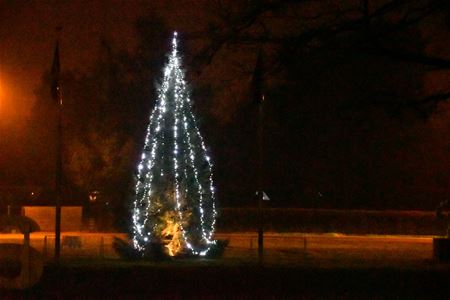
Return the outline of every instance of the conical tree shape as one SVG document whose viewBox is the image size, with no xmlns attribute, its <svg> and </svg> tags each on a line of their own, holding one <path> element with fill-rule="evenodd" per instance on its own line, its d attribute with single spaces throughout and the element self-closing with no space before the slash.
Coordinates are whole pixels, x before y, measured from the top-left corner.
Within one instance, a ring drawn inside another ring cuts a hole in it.
<svg viewBox="0 0 450 300">
<path fill-rule="evenodd" d="M 212 167 L 204 142 L 197 125 L 196 119 L 191 110 L 191 102 L 181 66 L 181 60 L 177 48 L 177 35 L 175 31 L 172 42 L 172 50 L 164 70 L 164 78 L 158 92 L 158 99 L 150 117 L 144 148 L 138 170 L 133 215 L 133 244 L 136 249 L 143 252 L 154 243 L 164 243 L 170 256 L 188 252 L 196 255 L 206 255 L 213 244 L 212 236 L 214 231 L 216 215 L 216 206 L 212 175 Z"/>
</svg>

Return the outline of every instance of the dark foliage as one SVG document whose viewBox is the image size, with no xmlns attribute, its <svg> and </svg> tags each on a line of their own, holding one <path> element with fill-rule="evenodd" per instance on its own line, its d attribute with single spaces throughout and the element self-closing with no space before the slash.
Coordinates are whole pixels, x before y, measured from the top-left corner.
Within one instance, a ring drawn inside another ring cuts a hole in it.
<svg viewBox="0 0 450 300">
<path fill-rule="evenodd" d="M 128 260 L 140 260 L 140 259 L 156 261 L 161 261 L 175 259 L 180 259 L 184 258 L 195 257 L 192 255 L 187 253 L 183 253 L 176 257 L 171 257 L 166 254 L 164 250 L 164 244 L 155 242 L 150 244 L 145 252 L 141 253 L 134 248 L 129 242 L 114 236 L 113 247 L 117 254 L 122 258 Z M 229 240 L 217 240 L 215 245 L 211 246 L 210 250 L 206 257 L 209 258 L 220 258 L 224 254 L 225 250 L 229 243 Z"/>
<path fill-rule="evenodd" d="M 448 123 L 448 80 L 431 71 L 445 72 L 450 65 L 442 54 L 445 48 L 436 40 L 448 33 L 449 2 L 424 0 L 402 1 L 356 1 L 334 6 L 325 5 L 309 6 L 313 1 L 215 1 L 207 12 L 198 12 L 193 28 L 180 26 L 188 78 L 193 87 L 193 104 L 200 121 L 200 127 L 211 150 L 218 198 L 223 206 L 255 206 L 251 198 L 255 190 L 256 168 L 256 109 L 251 100 L 251 81 L 258 51 L 264 51 L 264 71 L 262 87 L 266 96 L 264 156 L 266 191 L 273 207 L 298 207 L 396 209 L 433 209 L 437 201 L 449 196 Z M 116 219 L 129 220 L 128 210 L 124 208 L 133 189 L 133 175 L 142 146 L 149 113 L 155 99 L 154 79 L 159 77 L 168 45 L 169 29 L 179 20 L 167 19 L 155 9 L 151 15 L 142 18 L 136 23 L 137 47 L 135 53 L 122 53 L 116 45 L 104 41 L 93 69 L 84 74 L 69 72 L 63 67 L 63 87 L 66 104 L 66 133 L 67 159 L 65 163 L 67 195 L 86 195 L 93 189 L 99 190 L 114 210 Z M 37 100 L 32 117 L 42 119 L 30 127 L 31 136 L 21 151 L 31 153 L 17 165 L 5 155 L 0 170 L 8 185 L 30 176 L 33 185 L 51 187 L 53 183 L 52 109 L 49 100 L 49 76 L 36 92 Z"/>
<path fill-rule="evenodd" d="M 218 258 L 222 257 L 225 251 L 225 249 L 228 245 L 229 244 L 229 240 L 216 240 L 216 244 L 211 247 L 207 255 L 208 258 Z"/>
<path fill-rule="evenodd" d="M 159 261 L 160 260 L 167 260 L 169 257 L 165 254 L 164 249 L 164 245 L 161 243 L 150 243 L 144 253 L 141 253 L 134 248 L 129 241 L 126 241 L 122 239 L 115 237 L 113 242 L 113 246 L 114 250 L 118 253 L 121 258 L 129 260 L 136 260 L 140 259 L 153 260 Z"/>
</svg>

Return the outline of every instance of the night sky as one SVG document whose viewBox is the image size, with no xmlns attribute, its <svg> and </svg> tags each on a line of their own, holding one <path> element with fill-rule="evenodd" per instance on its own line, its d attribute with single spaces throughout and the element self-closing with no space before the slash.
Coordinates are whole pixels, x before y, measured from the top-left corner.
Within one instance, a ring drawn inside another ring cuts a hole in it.
<svg viewBox="0 0 450 300">
<path fill-rule="evenodd" d="M 72 160 L 83 161 L 89 151 L 77 146 L 79 141 L 95 132 L 107 136 L 108 130 L 118 133 L 117 141 L 109 145 L 110 149 L 130 159 L 116 163 L 122 169 L 113 180 L 129 183 L 143 139 L 146 119 L 155 98 L 153 85 L 160 77 L 166 46 L 174 29 L 180 32 L 185 59 L 184 65 L 191 83 L 197 113 L 213 158 L 220 202 L 225 206 L 250 206 L 255 184 L 255 110 L 252 103 L 251 80 L 258 50 L 263 48 L 265 68 L 264 82 L 267 104 L 265 149 L 266 189 L 272 198 L 271 206 L 401 209 L 433 209 L 439 201 L 450 198 L 450 105 L 446 95 L 450 90 L 450 9 L 445 3 L 440 7 L 433 1 L 416 0 L 404 5 L 384 6 L 392 1 L 370 1 L 369 12 L 378 12 L 372 18 L 370 32 L 361 21 L 364 15 L 363 1 L 280 1 L 224 1 L 179 1 L 16 1 L 0 0 L 0 182 L 0 186 L 48 186 L 52 179 L 40 180 L 52 170 L 49 155 L 42 160 L 42 168 L 36 168 L 35 159 L 46 152 L 38 138 L 40 131 L 35 122 L 40 112 L 45 115 L 45 96 L 56 37 L 55 27 L 61 26 L 61 66 L 66 78 L 63 85 L 68 104 L 68 124 L 75 128 L 68 130 L 67 181 L 80 195 L 94 188 L 107 189 L 108 173 L 105 162 L 95 166 L 75 164 Z M 93 186 L 80 181 L 80 174 L 92 169 L 99 170 Z M 99 122 L 85 113 L 90 110 L 105 121 Z M 105 56 L 105 49 L 113 49 L 110 56 Z M 73 121 L 82 119 L 86 128 Z M 104 90 L 96 89 L 97 84 L 107 86 Z M 116 202 L 126 202 L 126 195 Z"/>
<path fill-rule="evenodd" d="M 2 91 L 2 122 L 10 121 L 17 125 L 18 119 L 28 116 L 31 106 L 34 101 L 34 91 L 40 83 L 42 74 L 50 68 L 56 36 L 56 27 L 63 26 L 63 31 L 61 35 L 62 53 L 61 61 L 64 69 L 74 69 L 85 70 L 91 67 L 98 51 L 99 39 L 103 37 L 109 37 L 126 50 L 132 50 L 135 44 L 136 36 L 133 30 L 133 22 L 146 11 L 145 3 L 137 1 L 1 1 L 0 12 L 1 25 L 0 30 L 1 50 L 0 54 Z"/>
</svg>

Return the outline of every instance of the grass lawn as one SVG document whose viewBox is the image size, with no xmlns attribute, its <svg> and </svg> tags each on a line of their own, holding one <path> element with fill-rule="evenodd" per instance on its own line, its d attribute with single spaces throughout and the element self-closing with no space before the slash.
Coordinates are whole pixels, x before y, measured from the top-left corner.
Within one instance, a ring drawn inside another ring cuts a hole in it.
<svg viewBox="0 0 450 300">
<path fill-rule="evenodd" d="M 450 288 L 450 265 L 438 264 L 430 260 L 401 260 L 382 263 L 382 258 L 378 259 L 368 256 L 366 261 L 363 254 L 347 254 L 340 252 L 329 253 L 297 250 L 267 250 L 264 267 L 258 265 L 255 250 L 245 249 L 230 249 L 222 259 L 179 259 L 161 262 L 89 259 L 62 260 L 59 268 L 53 264 L 47 265 L 40 283 L 28 291 L 0 291 L 1 299 L 136 299 L 152 298 L 179 299 L 185 298 L 206 299 L 254 298 L 269 299 L 303 298 L 308 299 L 320 299 L 341 298 L 345 299 L 386 298 L 417 299 L 448 299 Z"/>
</svg>

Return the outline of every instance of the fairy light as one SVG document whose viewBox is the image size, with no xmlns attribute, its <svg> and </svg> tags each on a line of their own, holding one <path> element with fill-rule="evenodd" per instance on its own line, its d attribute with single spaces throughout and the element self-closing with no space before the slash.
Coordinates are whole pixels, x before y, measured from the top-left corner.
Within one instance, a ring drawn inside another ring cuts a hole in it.
<svg viewBox="0 0 450 300">
<path fill-rule="evenodd" d="M 217 215 L 217 213 L 215 205 L 215 195 L 212 174 L 212 164 L 208 155 L 204 141 L 196 124 L 197 123 L 195 117 L 192 112 L 193 111 L 188 110 L 188 116 L 192 119 L 192 123 L 195 129 L 195 132 L 197 136 L 200 140 L 203 153 L 202 153 L 206 160 L 208 165 L 209 177 L 209 190 L 211 194 L 212 204 L 212 222 L 210 226 L 210 230 L 208 234 L 208 243 L 214 243 L 214 241 L 211 241 L 215 228 L 215 224 Z M 189 102 L 189 98 L 188 97 L 187 102 Z M 206 252 L 204 255 L 208 254 Z"/>
<path fill-rule="evenodd" d="M 193 255 L 205 256 L 215 242 L 212 238 L 215 228 L 215 224 L 217 215 L 212 175 L 212 164 L 203 139 L 198 128 L 196 120 L 191 110 L 191 102 L 184 78 L 184 73 L 181 67 L 181 59 L 178 54 L 178 47 L 177 33 L 174 32 L 172 40 L 172 51 L 164 70 L 163 82 L 158 91 L 158 97 L 155 107 L 151 113 L 141 160 L 137 167 L 138 172 L 135 190 L 135 197 L 132 217 L 133 225 L 133 244 L 136 249 L 143 252 L 155 233 L 157 220 L 148 213 L 154 206 L 153 196 L 158 189 L 154 182 L 154 178 L 173 178 L 173 189 L 175 201 L 173 211 L 177 214 L 183 247 L 190 250 Z M 188 227 L 191 220 L 185 218 L 182 211 L 186 209 L 198 210 L 199 219 L 193 223 L 200 223 L 201 231 L 194 234 L 195 228 Z M 161 167 L 166 155 L 171 158 L 171 167 Z M 197 167 L 205 163 L 207 164 L 206 170 Z M 201 239 L 194 242 L 193 238 L 200 235 Z M 199 178 L 209 178 L 205 182 Z M 168 94 L 173 90 L 173 96 Z M 167 135 L 168 131 L 173 133 Z"/>
</svg>

